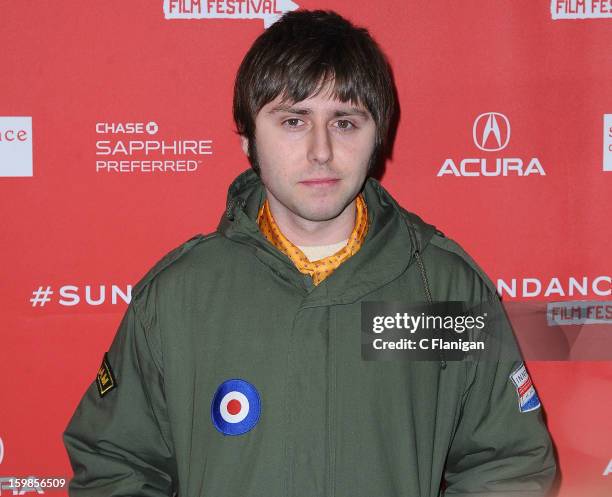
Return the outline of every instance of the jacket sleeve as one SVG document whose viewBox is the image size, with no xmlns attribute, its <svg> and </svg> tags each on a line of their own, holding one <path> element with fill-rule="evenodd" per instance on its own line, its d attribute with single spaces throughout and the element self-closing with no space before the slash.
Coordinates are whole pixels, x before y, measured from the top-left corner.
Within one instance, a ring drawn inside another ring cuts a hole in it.
<svg viewBox="0 0 612 497">
<path fill-rule="evenodd" d="M 132 300 L 122 320 L 109 350 L 105 356 L 95 381 L 90 385 L 72 417 L 64 433 L 64 443 L 68 453 L 74 474 L 69 484 L 69 496 L 74 497 L 110 497 L 114 496 L 149 497 L 172 496 L 176 480 L 176 466 L 167 417 L 159 355 L 161 349 L 155 339 L 149 334 L 141 312 Z"/>
<path fill-rule="evenodd" d="M 519 355 L 518 360 L 488 360 L 474 361 L 468 368 L 468 387 L 464 394 L 463 409 L 448 455 L 445 478 L 447 485 L 444 496 L 541 496 L 546 495 L 555 477 L 556 467 L 551 440 L 543 420 L 539 399 L 535 390 L 530 391 L 531 381 Z M 493 306 L 501 309 L 503 333 L 513 333 L 498 297 L 494 296 Z"/>
</svg>

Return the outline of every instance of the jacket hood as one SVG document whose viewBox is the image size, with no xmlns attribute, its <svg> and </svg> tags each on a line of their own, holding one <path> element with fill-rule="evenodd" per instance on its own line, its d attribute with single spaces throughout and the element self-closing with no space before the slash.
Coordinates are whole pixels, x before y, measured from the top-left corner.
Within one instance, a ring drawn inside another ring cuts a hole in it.
<svg viewBox="0 0 612 497">
<path fill-rule="evenodd" d="M 251 247 L 260 259 L 288 281 L 312 294 L 314 305 L 318 298 L 322 306 L 326 302 L 347 303 L 358 299 L 367 293 L 396 277 L 417 259 L 436 232 L 435 227 L 426 223 L 419 217 L 403 209 L 375 178 L 367 178 L 362 191 L 368 207 L 369 227 L 364 243 L 359 252 L 342 264 L 334 273 L 334 277 L 325 280 L 315 288 L 310 277 L 299 272 L 288 258 L 268 241 L 260 231 L 256 221 L 258 212 L 265 199 L 265 190 L 258 175 L 250 168 L 238 176 L 229 187 L 225 212 L 222 216 L 217 231 L 228 238 Z"/>
</svg>

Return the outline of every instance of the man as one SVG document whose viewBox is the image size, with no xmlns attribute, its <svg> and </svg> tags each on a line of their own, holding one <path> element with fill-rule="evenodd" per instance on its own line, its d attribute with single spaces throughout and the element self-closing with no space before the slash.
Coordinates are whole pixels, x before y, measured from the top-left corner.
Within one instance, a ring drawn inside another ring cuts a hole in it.
<svg viewBox="0 0 612 497">
<path fill-rule="evenodd" d="M 71 496 L 86 496 L 343 497 L 432 497 L 440 495 L 544 495 L 555 473 L 555 461 L 534 390 L 527 410 L 512 378 L 528 376 L 521 362 L 465 361 L 364 361 L 361 357 L 361 304 L 374 301 L 499 303 L 492 284 L 462 249 L 428 224 L 401 208 L 376 180 L 365 176 L 384 154 L 395 104 L 392 82 L 386 60 L 368 33 L 333 13 L 300 11 L 286 14 L 254 42 L 239 70 L 235 84 L 234 119 L 252 169 L 240 175 L 229 188 L 227 206 L 216 233 L 196 236 L 168 254 L 135 286 L 130 304 L 95 380 L 79 405 L 64 435 L 75 474 L 70 484 Z"/>
</svg>

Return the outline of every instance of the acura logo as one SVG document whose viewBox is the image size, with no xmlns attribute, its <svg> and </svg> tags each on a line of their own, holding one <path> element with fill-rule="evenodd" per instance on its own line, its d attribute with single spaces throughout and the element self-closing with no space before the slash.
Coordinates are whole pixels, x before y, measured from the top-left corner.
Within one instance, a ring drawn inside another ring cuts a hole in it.
<svg viewBox="0 0 612 497">
<path fill-rule="evenodd" d="M 508 145 L 510 137 L 510 124 L 508 118 L 503 114 L 495 112 L 488 112 L 480 115 L 475 119 L 473 127 L 473 139 L 476 146 L 483 151 L 498 151 L 503 149 Z"/>
</svg>

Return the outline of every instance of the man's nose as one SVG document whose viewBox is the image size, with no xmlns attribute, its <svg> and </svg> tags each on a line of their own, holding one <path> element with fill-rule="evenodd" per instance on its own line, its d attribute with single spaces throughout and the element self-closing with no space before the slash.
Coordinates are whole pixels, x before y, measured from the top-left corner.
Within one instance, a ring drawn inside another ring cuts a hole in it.
<svg viewBox="0 0 612 497">
<path fill-rule="evenodd" d="M 310 140 L 308 146 L 308 150 L 307 159 L 311 162 L 321 164 L 325 164 L 331 161 L 333 157 L 332 145 L 329 131 L 326 126 L 314 126 L 310 135 Z"/>
</svg>

